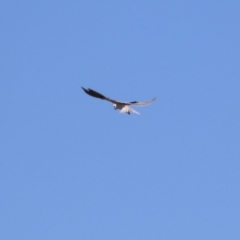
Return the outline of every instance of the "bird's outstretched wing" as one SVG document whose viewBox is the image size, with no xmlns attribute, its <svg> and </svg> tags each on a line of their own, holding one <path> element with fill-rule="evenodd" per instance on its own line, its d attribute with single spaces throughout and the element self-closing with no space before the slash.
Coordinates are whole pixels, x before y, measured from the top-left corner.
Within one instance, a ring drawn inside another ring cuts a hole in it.
<svg viewBox="0 0 240 240">
<path fill-rule="evenodd" d="M 100 99 L 109 101 L 113 103 L 118 104 L 130 105 L 131 104 L 127 102 L 123 102 L 112 99 L 101 94 L 100 93 L 88 88 L 89 89 L 86 89 L 82 87 L 82 88 L 84 91 L 84 92 L 93 97 L 95 97 Z"/>
<path fill-rule="evenodd" d="M 84 91 L 84 92 L 93 97 L 99 98 L 105 100 L 107 99 L 105 96 L 91 89 L 86 89 L 82 87 L 82 88 Z"/>
<path fill-rule="evenodd" d="M 152 100 L 144 102 L 133 101 L 131 102 L 124 102 L 115 100 L 105 96 L 102 94 L 91 89 L 90 88 L 86 89 L 82 87 L 82 88 L 84 91 L 84 92 L 93 97 L 98 98 L 100 99 L 109 101 L 116 104 L 128 105 L 141 106 L 146 106 L 150 104 L 156 100 L 156 98 L 153 98 Z"/>
<path fill-rule="evenodd" d="M 152 98 L 154 99 L 145 102 L 141 102 L 133 101 L 135 102 L 130 102 L 130 105 L 139 106 L 139 107 L 142 106 L 146 106 L 152 103 L 156 100 L 156 98 Z"/>
</svg>

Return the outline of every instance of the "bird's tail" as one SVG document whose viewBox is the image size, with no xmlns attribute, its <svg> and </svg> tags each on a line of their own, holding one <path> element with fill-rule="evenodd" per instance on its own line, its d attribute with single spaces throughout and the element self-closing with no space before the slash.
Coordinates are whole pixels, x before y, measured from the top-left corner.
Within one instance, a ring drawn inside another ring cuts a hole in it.
<svg viewBox="0 0 240 240">
<path fill-rule="evenodd" d="M 141 114 L 140 113 L 133 109 L 129 107 L 130 112 L 137 114 Z"/>
</svg>

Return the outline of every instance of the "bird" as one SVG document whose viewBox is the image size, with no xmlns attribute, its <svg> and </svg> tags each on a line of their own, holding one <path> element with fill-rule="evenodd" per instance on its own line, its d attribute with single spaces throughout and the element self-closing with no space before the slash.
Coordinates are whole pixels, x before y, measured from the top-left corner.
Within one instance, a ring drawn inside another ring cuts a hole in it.
<svg viewBox="0 0 240 240">
<path fill-rule="evenodd" d="M 113 103 L 114 110 L 120 110 L 120 113 L 125 113 L 130 115 L 130 113 L 141 114 L 135 110 L 129 106 L 132 106 L 130 105 L 139 106 L 146 106 L 152 103 L 157 99 L 155 98 L 154 98 L 148 101 L 142 102 L 135 101 L 129 102 L 124 102 L 115 100 L 105 96 L 102 94 L 94 90 L 90 89 L 91 88 L 86 89 L 83 87 L 82 86 L 83 91 L 87 94 L 93 97 L 108 101 Z"/>
</svg>

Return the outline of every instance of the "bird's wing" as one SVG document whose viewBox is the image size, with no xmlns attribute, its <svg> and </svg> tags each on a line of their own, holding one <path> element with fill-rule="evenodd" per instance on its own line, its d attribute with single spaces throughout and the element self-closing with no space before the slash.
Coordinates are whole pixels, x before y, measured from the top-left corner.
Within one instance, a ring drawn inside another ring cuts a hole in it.
<svg viewBox="0 0 240 240">
<path fill-rule="evenodd" d="M 99 98 L 100 99 L 109 101 L 113 103 L 120 104 L 130 105 L 130 103 L 118 101 L 105 96 L 101 94 L 100 93 L 88 88 L 89 89 L 86 89 L 82 87 L 82 88 L 84 91 L 84 92 L 93 97 Z"/>
<path fill-rule="evenodd" d="M 155 98 L 152 99 L 152 100 L 144 102 L 140 102 L 134 101 L 135 102 L 130 102 L 131 105 L 138 106 L 146 106 L 152 103 L 157 99 Z"/>
<path fill-rule="evenodd" d="M 103 95 L 91 89 L 86 89 L 82 87 L 82 88 L 84 91 L 84 92 L 93 97 L 99 98 L 105 100 L 106 100 L 106 97 Z"/>
</svg>

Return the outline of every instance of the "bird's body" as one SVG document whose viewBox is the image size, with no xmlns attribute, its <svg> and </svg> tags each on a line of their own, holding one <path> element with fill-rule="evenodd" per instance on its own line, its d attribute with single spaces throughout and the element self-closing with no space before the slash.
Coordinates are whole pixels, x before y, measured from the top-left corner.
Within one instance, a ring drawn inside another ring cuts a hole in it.
<svg viewBox="0 0 240 240">
<path fill-rule="evenodd" d="M 120 109 L 121 114 L 122 113 L 126 113 L 130 115 L 131 112 L 136 114 L 140 114 L 140 113 L 136 111 L 128 105 L 123 106 L 125 105 L 120 105 L 119 108 L 116 109 Z"/>
<path fill-rule="evenodd" d="M 93 97 L 99 98 L 100 99 L 109 101 L 113 103 L 113 106 L 115 110 L 119 109 L 121 113 L 126 113 L 130 115 L 131 111 L 133 113 L 140 114 L 129 106 L 131 105 L 140 106 L 146 106 L 150 104 L 157 99 L 155 98 L 152 99 L 152 100 L 145 102 L 139 102 L 135 101 L 131 102 L 123 102 L 119 101 L 106 97 L 103 95 L 91 89 L 86 89 L 82 87 L 82 88 L 84 91 L 84 92 Z"/>
</svg>

